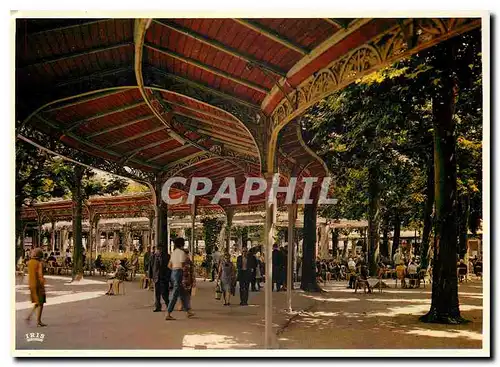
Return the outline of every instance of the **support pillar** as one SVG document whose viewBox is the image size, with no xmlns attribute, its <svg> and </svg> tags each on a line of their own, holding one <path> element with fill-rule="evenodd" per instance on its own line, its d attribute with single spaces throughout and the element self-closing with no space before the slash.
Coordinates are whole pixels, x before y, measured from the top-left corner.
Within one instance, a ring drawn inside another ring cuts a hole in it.
<svg viewBox="0 0 500 367">
<path fill-rule="evenodd" d="M 167 250 L 170 252 L 168 253 L 172 252 L 171 238 L 170 227 L 170 222 L 167 222 Z"/>
<path fill-rule="evenodd" d="M 65 253 L 67 248 L 68 248 L 68 232 L 67 228 L 63 228 L 61 231 L 61 236 L 62 252 Z"/>
<path fill-rule="evenodd" d="M 225 208 L 226 218 L 227 218 L 226 227 L 226 250 L 229 254 L 230 252 L 230 245 L 231 233 L 232 223 L 234 215 L 234 208 L 230 207 L 227 208 Z"/>
<path fill-rule="evenodd" d="M 42 228 L 43 224 L 40 220 L 38 223 L 37 238 L 37 247 L 42 247 L 43 242 L 42 241 Z"/>
<path fill-rule="evenodd" d="M 161 190 L 162 190 L 162 184 L 161 180 L 157 178 L 154 186 L 153 195 L 155 214 L 155 244 L 156 248 L 164 248 L 168 253 L 169 247 L 167 241 L 167 227 L 168 223 L 167 212 L 167 204 L 163 202 Z"/>
<path fill-rule="evenodd" d="M 195 226 L 196 216 L 199 199 L 196 197 L 193 204 L 191 204 L 191 233 L 190 244 L 189 242 L 190 247 L 189 251 L 193 259 L 194 259 L 195 244 L 195 237 L 196 239 L 195 230 Z"/>
<path fill-rule="evenodd" d="M 95 213 L 97 214 L 94 214 L 89 222 L 89 233 L 90 255 L 90 259 L 97 258 L 98 248 L 100 240 L 99 226 L 100 214 Z M 93 260 L 91 263 L 91 268 L 93 265 Z M 93 252 L 93 248 L 95 248 L 95 252 Z M 95 254 L 94 256 L 92 255 Z"/>
<path fill-rule="evenodd" d="M 151 249 L 154 245 L 154 221 L 155 219 L 154 212 L 148 216 L 149 224 L 149 239 L 148 237 L 149 242 L 148 245 L 151 246 Z"/>
<path fill-rule="evenodd" d="M 274 341 L 274 336 L 272 318 L 272 312 L 273 308 L 272 303 L 272 261 L 273 241 L 274 229 L 276 221 L 276 199 L 273 198 L 269 199 L 270 190 L 272 186 L 272 182 L 273 174 L 267 174 L 266 177 L 267 184 L 265 208 L 265 213 L 266 217 L 265 222 L 264 244 L 265 252 L 265 348 L 272 348 Z"/>
<path fill-rule="evenodd" d="M 56 224 L 55 220 L 52 220 L 51 223 L 51 242 L 50 240 L 51 247 L 51 251 L 54 252 L 55 252 L 55 224 Z"/>
<path fill-rule="evenodd" d="M 98 221 L 95 225 L 95 229 L 94 233 L 95 239 L 96 253 L 96 257 L 99 252 L 102 252 L 101 233 L 99 228 L 99 224 Z"/>
<path fill-rule="evenodd" d="M 297 203 L 291 203 L 288 208 L 288 240 L 287 263 L 287 301 L 288 311 L 291 312 L 292 310 L 292 292 L 294 283 L 293 282 L 293 275 L 292 277 L 293 268 L 294 248 L 295 250 L 294 242 L 294 238 L 295 224 L 297 216 Z"/>
</svg>

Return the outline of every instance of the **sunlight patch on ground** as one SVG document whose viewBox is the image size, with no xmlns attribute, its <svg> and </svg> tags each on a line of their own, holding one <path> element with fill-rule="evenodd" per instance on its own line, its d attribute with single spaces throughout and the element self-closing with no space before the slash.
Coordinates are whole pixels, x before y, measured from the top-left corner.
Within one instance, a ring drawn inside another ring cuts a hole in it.
<svg viewBox="0 0 500 367">
<path fill-rule="evenodd" d="M 82 279 L 79 281 L 72 282 L 70 281 L 63 284 L 67 286 L 71 286 L 76 285 L 74 286 L 93 285 L 100 284 L 98 285 L 105 284 L 107 283 L 105 281 L 101 281 L 86 279 Z M 67 281 L 67 278 L 66 279 Z"/>
<path fill-rule="evenodd" d="M 340 302 L 344 303 L 354 301 L 360 301 L 360 299 L 358 298 L 341 298 L 343 299 L 337 298 L 324 298 L 315 296 L 307 295 L 301 295 L 301 296 L 312 299 L 317 301 L 332 302 Z"/>
<path fill-rule="evenodd" d="M 70 294 L 75 292 L 71 291 L 48 291 L 45 293 L 49 296 L 58 296 Z M 22 290 L 16 293 L 19 293 L 17 294 L 30 295 L 30 291 L 28 290 Z"/>
<path fill-rule="evenodd" d="M 425 314 L 429 309 L 430 300 L 428 304 L 416 305 L 411 305 L 400 307 L 388 308 L 386 312 L 380 312 L 370 313 L 369 316 L 374 317 L 380 316 L 383 317 L 391 317 L 400 315 L 415 314 Z M 479 310 L 483 308 L 480 306 L 465 305 L 460 305 L 460 310 L 463 311 Z"/>
<path fill-rule="evenodd" d="M 458 338 L 462 337 L 467 338 L 474 340 L 482 340 L 482 335 L 479 333 L 463 330 L 433 330 L 417 328 L 417 329 L 412 330 L 405 332 L 408 334 L 423 336 L 435 337 L 444 338 Z"/>
<path fill-rule="evenodd" d="M 254 343 L 250 343 L 240 342 L 231 336 L 214 334 L 210 333 L 203 334 L 185 335 L 183 339 L 182 345 L 182 349 L 233 349 L 252 348 L 258 345 Z"/>
<path fill-rule="evenodd" d="M 47 299 L 47 303 L 43 306 L 45 307 L 60 304 L 90 299 L 99 297 L 104 295 L 104 291 L 95 291 L 93 292 L 87 292 L 75 293 L 69 294 Z M 33 305 L 30 301 L 26 301 L 22 302 L 16 302 L 16 311 L 28 309 L 32 309 Z"/>
<path fill-rule="evenodd" d="M 405 298 L 395 299 L 387 299 L 373 298 L 369 298 L 371 299 L 367 299 L 367 301 L 374 302 L 379 302 L 406 303 L 419 303 L 430 304 L 432 300 L 428 299 L 409 299 Z"/>
<path fill-rule="evenodd" d="M 25 284 L 21 285 L 16 285 L 15 288 L 16 290 L 23 289 L 29 289 L 29 285 Z M 52 285 L 47 284 L 46 283 L 45 288 L 53 287 Z"/>
<path fill-rule="evenodd" d="M 336 317 L 340 315 L 340 313 L 338 312 L 324 312 L 318 311 L 316 312 L 307 312 L 306 314 L 309 316 L 317 316 L 332 317 Z"/>
</svg>

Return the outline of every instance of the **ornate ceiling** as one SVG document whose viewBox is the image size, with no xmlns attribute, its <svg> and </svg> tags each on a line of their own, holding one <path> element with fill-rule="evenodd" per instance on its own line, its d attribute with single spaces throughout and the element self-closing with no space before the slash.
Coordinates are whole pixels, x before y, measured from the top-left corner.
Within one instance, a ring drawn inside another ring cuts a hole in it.
<svg viewBox="0 0 500 367">
<path fill-rule="evenodd" d="M 304 143 L 297 118 L 316 102 L 364 75 L 455 35 L 481 26 L 481 19 L 401 19 L 385 18 L 333 19 L 329 18 L 299 19 L 208 19 L 17 19 L 16 35 L 16 121 L 60 140 L 67 148 L 65 155 L 80 151 L 94 158 L 95 167 L 151 183 L 164 180 L 174 175 L 210 177 L 216 183 L 205 199 L 213 197 L 224 177 L 233 175 L 240 187 L 245 178 L 278 171 L 285 180 L 292 174 L 299 176 L 324 176 L 329 174 L 326 166 Z M 261 203 L 264 197 L 255 197 L 251 204 Z"/>
</svg>

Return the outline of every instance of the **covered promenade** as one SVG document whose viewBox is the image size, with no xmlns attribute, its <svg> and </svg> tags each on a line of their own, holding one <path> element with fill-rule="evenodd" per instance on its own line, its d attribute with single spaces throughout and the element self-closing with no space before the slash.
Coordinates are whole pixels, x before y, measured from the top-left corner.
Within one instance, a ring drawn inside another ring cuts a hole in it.
<svg viewBox="0 0 500 367">
<path fill-rule="evenodd" d="M 152 218 L 156 246 L 166 246 L 169 207 L 162 201 L 161 189 L 167 179 L 177 176 L 187 178 L 187 188 L 194 177 L 210 177 L 214 184 L 212 190 L 187 207 L 194 219 L 203 200 L 211 201 L 226 177 L 234 177 L 239 199 L 248 177 L 264 177 L 270 185 L 276 173 L 283 186 L 296 176 L 298 182 L 293 203 L 288 205 L 289 243 L 294 243 L 293 230 L 297 213 L 297 202 L 305 194 L 313 199 L 305 204 L 305 233 L 316 233 L 317 201 L 322 182 L 332 176 L 324 162 L 305 142 L 300 117 L 317 102 L 364 76 L 405 57 L 480 26 L 481 18 L 435 18 L 395 19 L 391 18 L 241 19 L 21 19 L 17 20 L 16 47 L 16 133 L 18 139 L 77 164 L 99 169 L 146 184 L 151 190 L 147 217 Z M 265 214 L 265 232 L 266 276 L 272 277 L 272 252 L 277 212 L 284 202 L 284 194 L 268 201 L 266 192 L 249 199 L 248 206 L 260 208 Z M 276 308 L 270 282 L 266 282 L 264 300 L 264 347 L 273 348 L 273 330 Z M 236 210 L 234 203 L 224 198 L 218 205 L 226 213 L 230 227 Z M 291 287 L 289 287 L 287 308 L 291 309 Z M 97 214 L 89 211 L 88 217 L 93 224 Z M 308 257 L 304 263 L 312 269 L 313 259 Z M 174 186 L 171 194 L 182 192 L 182 187 Z M 315 236 L 307 234 L 307 240 L 316 243 Z M 289 250 L 288 263 L 291 270 L 292 254 Z"/>
</svg>

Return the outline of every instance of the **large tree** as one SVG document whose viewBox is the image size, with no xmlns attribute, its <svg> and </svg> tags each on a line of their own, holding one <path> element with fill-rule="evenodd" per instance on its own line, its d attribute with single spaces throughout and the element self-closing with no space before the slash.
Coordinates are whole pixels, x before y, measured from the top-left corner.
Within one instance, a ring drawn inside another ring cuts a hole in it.
<svg viewBox="0 0 500 367">
<path fill-rule="evenodd" d="M 83 274 L 83 265 L 82 224 L 82 207 L 86 200 L 95 195 L 116 195 L 124 191 L 128 184 L 128 182 L 122 178 L 106 175 L 100 175 L 94 170 L 78 164 L 68 163 L 56 157 L 52 162 L 49 168 L 50 172 L 49 178 L 47 178 L 49 190 L 52 196 L 59 197 L 68 197 L 72 199 L 73 203 L 73 215 L 72 219 L 73 231 L 73 264 L 72 275 L 74 279 Z"/>
<path fill-rule="evenodd" d="M 311 136 L 309 143 L 314 145 L 336 175 L 336 184 L 348 186 L 335 188 L 340 199 L 336 208 L 325 208 L 322 213 L 336 217 L 350 213 L 349 207 L 365 207 L 363 215 L 369 221 L 370 263 L 373 267 L 379 239 L 377 231 L 379 222 L 377 214 L 381 214 L 384 230 L 394 229 L 394 251 L 398 243 L 398 234 L 402 226 L 417 225 L 422 229 L 422 265 L 426 266 L 428 249 L 433 225 L 435 234 L 433 299 L 430 313 L 423 319 L 428 321 L 457 322 L 461 320 L 459 311 L 456 278 L 456 256 L 466 252 L 467 230 L 475 233 L 480 226 L 481 210 L 481 145 L 482 133 L 480 32 L 474 31 L 446 42 L 360 80 L 312 108 L 304 120 Z M 360 184 L 348 179 L 351 171 L 366 171 L 363 194 L 353 192 L 350 188 Z M 353 196 L 342 197 L 349 191 Z"/>
</svg>

